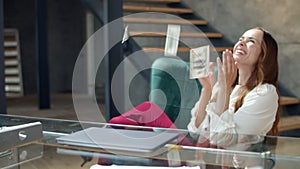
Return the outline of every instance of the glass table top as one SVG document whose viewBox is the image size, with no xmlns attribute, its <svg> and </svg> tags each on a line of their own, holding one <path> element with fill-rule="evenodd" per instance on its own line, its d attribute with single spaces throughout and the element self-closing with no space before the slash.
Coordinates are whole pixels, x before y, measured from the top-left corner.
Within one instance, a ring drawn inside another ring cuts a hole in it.
<svg viewBox="0 0 300 169">
<path fill-rule="evenodd" d="M 53 119 L 29 117 L 10 115 L 0 115 L 0 126 L 13 126 L 39 121 L 42 125 L 42 139 L 23 145 L 17 145 L 0 153 L 0 168 L 16 167 L 23 168 L 34 165 L 38 166 L 43 163 L 50 166 L 47 168 L 59 168 L 64 165 L 64 168 L 81 168 L 81 164 L 85 161 L 87 162 L 83 168 L 88 168 L 97 164 L 99 159 L 105 159 L 116 165 L 163 166 L 168 166 L 172 165 L 177 166 L 199 166 L 208 165 L 233 167 L 243 167 L 247 166 L 263 168 L 297 168 L 300 164 L 300 138 L 290 137 L 283 137 L 265 136 L 263 141 L 254 144 L 252 143 L 247 146 L 247 149 L 237 149 L 235 145 L 234 148 L 225 148 L 212 145 L 206 146 L 202 146 L 205 144 L 199 144 L 199 139 L 193 139 L 187 130 L 176 130 L 183 134 L 194 144 L 189 145 L 178 143 L 168 143 L 157 151 L 160 152 L 153 155 L 119 151 L 112 152 L 99 148 L 93 148 L 86 146 L 79 146 L 58 144 L 56 138 L 92 127 L 121 128 L 136 130 L 144 130 L 158 132 L 174 132 L 174 130 L 168 129 L 148 127 L 121 125 L 114 125 L 105 123 L 85 122 L 57 119 Z M 25 155 L 28 160 L 23 160 Z M 74 162 L 67 162 L 68 159 Z M 47 162 L 52 164 L 46 164 Z"/>
</svg>

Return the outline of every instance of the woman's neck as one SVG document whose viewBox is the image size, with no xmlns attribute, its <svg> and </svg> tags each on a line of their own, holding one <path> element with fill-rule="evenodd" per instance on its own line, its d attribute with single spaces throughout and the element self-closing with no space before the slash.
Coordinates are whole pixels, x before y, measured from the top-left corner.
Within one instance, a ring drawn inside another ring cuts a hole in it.
<svg viewBox="0 0 300 169">
<path fill-rule="evenodd" d="M 252 69 L 245 69 L 239 68 L 238 70 L 240 71 L 238 72 L 239 74 L 238 84 L 243 86 L 246 85 L 246 84 L 252 73 Z"/>
</svg>

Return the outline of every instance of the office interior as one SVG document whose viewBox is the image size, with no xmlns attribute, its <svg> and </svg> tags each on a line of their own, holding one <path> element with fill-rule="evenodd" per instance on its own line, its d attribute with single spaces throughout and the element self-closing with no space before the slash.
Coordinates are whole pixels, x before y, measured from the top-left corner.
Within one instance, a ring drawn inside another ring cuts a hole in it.
<svg viewBox="0 0 300 169">
<path fill-rule="evenodd" d="M 258 26 L 263 27 L 273 34 L 279 45 L 279 80 L 280 94 L 287 97 L 282 107 L 280 136 L 295 138 L 300 137 L 300 109 L 299 104 L 300 92 L 299 69 L 300 40 L 299 19 L 300 11 L 298 10 L 299 2 L 295 0 L 252 1 L 242 0 L 160 0 L 154 1 L 136 0 L 0 0 L 0 31 L 0 41 L 3 45 L 0 49 L 0 109 L 0 114 L 44 118 L 80 121 L 106 122 L 113 117 L 117 116 L 148 100 L 150 96 L 151 66 L 154 61 L 162 56 L 165 40 L 161 35 L 148 35 L 143 26 L 132 32 L 127 32 L 127 28 L 134 29 L 140 27 L 131 25 L 142 21 L 132 21 L 130 16 L 137 17 L 149 12 L 162 13 L 167 17 L 198 21 L 200 23 L 188 23 L 198 28 L 215 48 L 215 54 L 220 55 L 221 51 L 228 48 L 232 49 L 233 44 L 246 29 Z M 98 37 L 104 38 L 96 48 L 107 52 L 100 52 L 98 58 L 91 57 L 95 49 L 90 49 L 89 43 Z M 66 168 L 73 166 L 73 168 L 80 167 L 81 157 L 67 157 L 71 164 L 61 164 Z M 180 59 L 188 61 L 188 49 L 179 47 L 178 54 Z M 79 102 L 85 99 L 95 105 L 83 107 Z M 10 43 L 12 38 L 16 40 L 17 47 L 4 46 Z M 152 25 L 166 25 L 175 23 L 158 23 L 148 20 Z M 98 161 L 94 158 L 85 168 Z M 129 36 L 123 42 L 125 34 Z M 87 110 L 87 115 L 80 110 Z M 10 58 L 17 57 L 15 62 Z M 108 25 L 112 25 L 108 29 L 104 29 Z M 52 156 L 58 156 L 54 151 Z M 171 10 L 164 11 L 163 7 Z M 128 19 L 123 20 L 126 15 Z M 115 38 L 119 42 L 114 42 Z M 94 110 L 99 113 L 94 114 Z"/>
</svg>

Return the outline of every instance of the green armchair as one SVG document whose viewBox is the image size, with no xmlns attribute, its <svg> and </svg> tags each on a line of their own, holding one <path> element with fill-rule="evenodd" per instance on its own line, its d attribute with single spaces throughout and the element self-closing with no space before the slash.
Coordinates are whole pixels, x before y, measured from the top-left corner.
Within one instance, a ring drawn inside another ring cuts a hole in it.
<svg viewBox="0 0 300 169">
<path fill-rule="evenodd" d="M 201 86 L 198 80 L 193 79 L 189 79 L 189 63 L 176 58 L 163 57 L 165 58 L 159 58 L 154 61 L 151 68 L 150 101 L 154 103 L 160 107 L 168 116 L 174 123 L 178 128 L 182 129 L 186 129 L 191 117 L 190 111 L 198 100 L 201 90 Z"/>
</svg>

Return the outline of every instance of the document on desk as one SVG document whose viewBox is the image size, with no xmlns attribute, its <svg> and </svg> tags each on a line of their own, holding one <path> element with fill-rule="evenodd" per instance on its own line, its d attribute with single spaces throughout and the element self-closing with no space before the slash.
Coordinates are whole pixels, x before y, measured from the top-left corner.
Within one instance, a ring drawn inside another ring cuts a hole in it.
<svg viewBox="0 0 300 169">
<path fill-rule="evenodd" d="M 190 166 L 192 167 L 188 166 L 174 167 L 168 167 L 152 166 L 136 166 L 120 165 L 114 165 L 108 166 L 98 165 L 94 165 L 89 168 L 91 169 L 128 169 L 126 168 L 134 169 L 200 169 L 200 167 L 198 166 Z"/>
<path fill-rule="evenodd" d="M 210 56 L 210 52 L 209 45 L 191 49 L 190 52 L 190 79 L 194 79 L 203 77 L 207 77 L 209 74 L 209 68 Z"/>
</svg>

